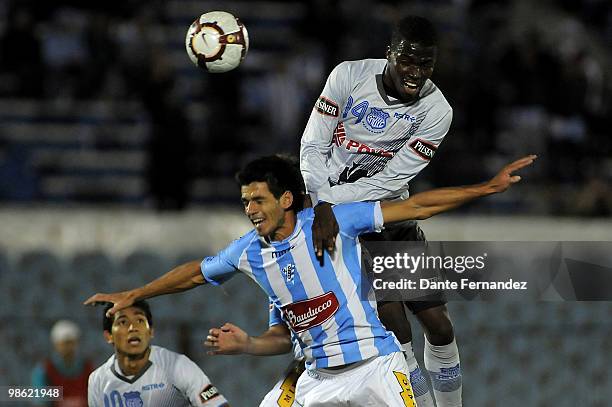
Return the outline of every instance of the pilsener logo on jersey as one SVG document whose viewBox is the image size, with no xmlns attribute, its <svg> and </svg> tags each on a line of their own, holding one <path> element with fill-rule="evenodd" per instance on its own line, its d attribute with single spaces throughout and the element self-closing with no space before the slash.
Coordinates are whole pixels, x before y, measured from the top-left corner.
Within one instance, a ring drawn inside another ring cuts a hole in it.
<svg viewBox="0 0 612 407">
<path fill-rule="evenodd" d="M 339 308 L 339 303 L 334 293 L 331 291 L 317 297 L 302 301 L 286 305 L 282 309 L 285 319 L 290 325 L 294 332 L 299 333 L 319 325 L 323 323 L 333 316 Z"/>
<path fill-rule="evenodd" d="M 316 102 L 315 107 L 319 113 L 330 116 L 334 117 L 338 117 L 339 108 L 337 104 L 331 100 L 321 95 Z"/>
<path fill-rule="evenodd" d="M 430 160 L 434 155 L 437 149 L 433 144 L 427 142 L 420 139 L 416 139 L 409 145 L 418 155 L 427 160 Z"/>
</svg>

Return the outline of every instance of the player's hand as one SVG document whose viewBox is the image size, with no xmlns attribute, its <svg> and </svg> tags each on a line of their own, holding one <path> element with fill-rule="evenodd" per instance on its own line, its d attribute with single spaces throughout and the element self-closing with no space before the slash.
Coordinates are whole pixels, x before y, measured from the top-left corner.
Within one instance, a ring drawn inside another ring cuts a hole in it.
<svg viewBox="0 0 612 407">
<path fill-rule="evenodd" d="M 231 355 L 247 353 L 249 341 L 249 335 L 236 325 L 230 323 L 226 323 L 219 328 L 214 328 L 210 329 L 204 345 L 210 349 L 207 352 L 208 355 Z"/>
<path fill-rule="evenodd" d="M 508 189 L 511 185 L 520 181 L 521 177 L 517 175 L 513 175 L 513 173 L 533 163 L 533 161 L 538 157 L 535 155 L 530 155 L 524 157 L 509 164 L 500 170 L 496 176 L 486 183 L 487 190 L 491 193 L 498 193 L 503 192 Z"/>
<path fill-rule="evenodd" d="M 113 293 L 109 294 L 99 293 L 94 295 L 85 301 L 83 305 L 90 305 L 94 306 L 99 305 L 104 305 L 108 303 L 115 305 L 106 312 L 107 317 L 111 317 L 118 311 L 129 307 L 135 303 L 135 297 L 132 291 L 125 291 L 123 292 Z"/>
<path fill-rule="evenodd" d="M 332 210 L 332 205 L 328 203 L 324 202 L 317 205 L 314 210 L 315 216 L 312 227 L 313 245 L 314 243 L 315 252 L 320 263 L 322 266 L 324 257 L 323 254 L 326 249 L 331 255 L 334 250 L 336 237 L 339 231 L 339 228 L 334 214 Z"/>
</svg>

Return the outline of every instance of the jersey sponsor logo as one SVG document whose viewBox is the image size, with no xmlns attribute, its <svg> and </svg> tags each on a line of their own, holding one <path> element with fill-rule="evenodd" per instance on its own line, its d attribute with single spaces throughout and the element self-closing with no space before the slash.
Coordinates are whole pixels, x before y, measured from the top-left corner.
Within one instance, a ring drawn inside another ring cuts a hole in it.
<svg viewBox="0 0 612 407">
<path fill-rule="evenodd" d="M 135 392 L 129 392 L 123 393 L 123 395 L 125 399 L 126 407 L 143 407 L 144 404 L 139 392 L 137 391 L 133 391 Z"/>
<path fill-rule="evenodd" d="M 334 293 L 330 291 L 322 295 L 309 299 L 286 305 L 282 309 L 285 319 L 290 325 L 294 332 L 299 333 L 320 325 L 332 317 L 339 310 L 339 303 Z"/>
<path fill-rule="evenodd" d="M 334 131 L 332 140 L 333 144 L 337 147 L 342 147 L 343 145 L 346 150 L 354 152 L 360 154 L 368 154 L 391 158 L 394 156 L 394 152 L 383 149 L 377 148 L 372 147 L 368 145 L 351 139 L 347 139 L 346 134 L 345 128 L 343 123 L 339 123 L 336 127 Z"/>
<path fill-rule="evenodd" d="M 413 123 L 415 122 L 417 118 L 407 113 L 399 113 L 395 112 L 394 114 L 394 118 L 398 119 L 402 119 L 408 121 L 409 123 Z"/>
<path fill-rule="evenodd" d="M 332 140 L 334 144 L 338 147 L 340 147 L 343 143 L 346 138 L 346 134 L 344 126 L 344 124 L 339 122 L 334 131 Z"/>
<path fill-rule="evenodd" d="M 209 383 L 200 393 L 199 395 L 202 403 L 205 403 L 215 397 L 219 396 L 220 394 L 217 388 Z"/>
<path fill-rule="evenodd" d="M 144 391 L 146 391 L 158 389 L 162 389 L 166 386 L 165 385 L 164 383 L 152 383 L 154 384 L 150 384 L 142 386 L 141 390 Z"/>
<path fill-rule="evenodd" d="M 334 117 L 338 117 L 339 112 L 339 108 L 337 104 L 331 100 L 321 95 L 317 101 L 316 100 L 315 106 L 316 110 L 321 114 L 330 116 Z"/>
<path fill-rule="evenodd" d="M 420 156 L 424 159 L 429 160 L 433 157 L 437 149 L 433 144 L 427 142 L 420 139 L 417 139 L 410 143 L 410 147 Z"/>
<path fill-rule="evenodd" d="M 292 246 L 286 249 L 278 251 L 272 252 L 272 258 L 276 258 L 280 257 L 285 254 L 291 250 L 295 248 L 296 247 L 292 245 Z"/>
<path fill-rule="evenodd" d="M 371 132 L 375 133 L 379 133 L 383 132 L 387 124 L 387 120 L 390 116 L 388 113 L 378 108 L 372 107 L 369 112 L 366 116 L 364 122 L 362 122 L 365 128 Z"/>
</svg>

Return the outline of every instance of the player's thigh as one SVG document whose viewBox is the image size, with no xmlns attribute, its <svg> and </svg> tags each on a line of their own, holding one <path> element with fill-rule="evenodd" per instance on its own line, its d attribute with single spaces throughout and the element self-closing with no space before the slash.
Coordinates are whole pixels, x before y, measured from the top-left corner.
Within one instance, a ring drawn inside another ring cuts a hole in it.
<svg viewBox="0 0 612 407">
<path fill-rule="evenodd" d="M 301 407 L 319 407 L 344 406 L 348 407 L 349 405 L 346 401 L 347 387 L 346 382 L 342 380 L 328 379 L 318 379 L 310 376 L 305 371 L 298 380 L 296 388 L 296 400 L 295 405 Z"/>
<path fill-rule="evenodd" d="M 351 406 L 368 406 L 415 407 L 414 394 L 409 379 L 409 369 L 402 352 L 396 352 L 379 358 L 376 365 L 363 377 L 356 390 L 351 398 Z"/>
</svg>

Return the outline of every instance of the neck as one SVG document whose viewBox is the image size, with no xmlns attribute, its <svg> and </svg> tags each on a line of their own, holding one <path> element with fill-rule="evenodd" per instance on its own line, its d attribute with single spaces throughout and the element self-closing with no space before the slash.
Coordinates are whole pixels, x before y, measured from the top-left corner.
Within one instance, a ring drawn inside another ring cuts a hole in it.
<svg viewBox="0 0 612 407">
<path fill-rule="evenodd" d="M 117 351 L 116 356 L 119 366 L 123 374 L 127 376 L 135 375 L 141 371 L 147 363 L 149 359 L 151 348 L 149 347 L 144 353 L 137 355 L 129 355 L 121 353 Z"/>
<path fill-rule="evenodd" d="M 280 241 L 285 239 L 291 235 L 294 231 L 297 220 L 297 216 L 293 210 L 286 210 L 281 224 L 279 226 L 268 238 L 269 240 L 274 241 Z"/>
</svg>

